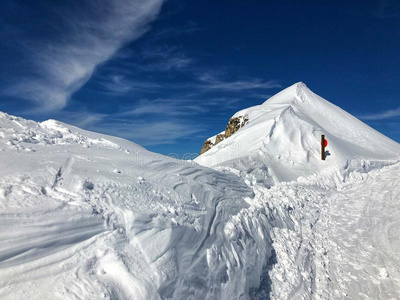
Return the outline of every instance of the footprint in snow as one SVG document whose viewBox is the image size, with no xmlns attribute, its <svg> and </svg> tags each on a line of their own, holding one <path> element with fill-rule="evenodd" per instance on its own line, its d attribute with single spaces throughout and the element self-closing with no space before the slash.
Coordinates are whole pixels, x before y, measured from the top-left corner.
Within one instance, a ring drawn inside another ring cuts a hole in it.
<svg viewBox="0 0 400 300">
<path fill-rule="evenodd" d="M 380 268 L 379 271 L 379 277 L 382 278 L 388 278 L 389 276 L 389 275 L 386 268 Z"/>
</svg>

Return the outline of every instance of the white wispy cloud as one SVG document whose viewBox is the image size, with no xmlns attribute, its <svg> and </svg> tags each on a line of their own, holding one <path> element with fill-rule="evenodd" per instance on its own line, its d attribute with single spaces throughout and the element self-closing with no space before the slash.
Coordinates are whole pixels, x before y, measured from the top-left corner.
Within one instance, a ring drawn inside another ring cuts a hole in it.
<svg viewBox="0 0 400 300">
<path fill-rule="evenodd" d="M 178 99 L 159 99 L 150 101 L 146 100 L 143 100 L 137 105 L 133 109 L 127 110 L 120 114 L 122 116 L 141 116 L 153 114 L 158 115 L 161 117 L 182 116 L 186 116 L 206 112 L 208 109 L 204 106 L 195 104 L 190 101 L 186 100 Z"/>
<path fill-rule="evenodd" d="M 359 118 L 365 120 L 378 120 L 387 119 L 395 117 L 400 116 L 400 107 L 396 109 L 390 109 L 382 112 L 371 114 L 360 115 Z"/>
<path fill-rule="evenodd" d="M 163 0 L 126 0 L 92 1 L 88 0 L 76 5 L 72 3 L 67 11 L 57 11 L 57 6 L 53 6 L 53 11 L 59 14 L 58 23 L 52 24 L 61 35 L 57 38 L 40 39 L 23 36 L 23 40 L 17 43 L 18 49 L 31 64 L 34 74 L 20 78 L 3 91 L 7 94 L 27 99 L 40 104 L 40 109 L 51 110 L 57 110 L 63 108 L 71 95 L 90 79 L 96 67 L 110 59 L 116 51 L 126 43 L 137 39 L 149 29 L 148 25 L 159 13 Z M 37 22 L 33 17 L 31 22 Z M 23 30 L 22 26 L 17 30 Z"/>
<path fill-rule="evenodd" d="M 133 141 L 141 145 L 148 146 L 153 145 L 172 144 L 177 142 L 177 140 L 183 138 L 191 136 L 201 131 L 201 130 L 198 126 L 177 120 L 168 120 L 156 121 L 151 121 L 142 122 L 132 121 L 128 121 L 113 123 L 112 124 L 108 123 L 100 123 L 96 126 L 92 126 L 91 129 L 100 132 L 115 136 L 119 136 Z"/>
<path fill-rule="evenodd" d="M 152 43 L 139 50 L 134 50 L 125 48 L 115 54 L 112 64 L 105 66 L 103 70 L 107 70 L 109 74 L 113 74 L 107 78 L 101 78 L 103 82 L 109 81 L 112 85 L 112 81 L 120 81 L 122 75 L 125 82 L 139 77 L 143 79 L 140 82 L 144 85 L 145 83 L 143 78 L 153 77 L 154 73 L 163 73 L 164 75 L 171 76 L 171 71 L 188 71 L 190 72 L 193 67 L 194 59 L 190 57 L 179 48 L 181 47 L 169 46 L 160 46 Z M 155 80 L 147 81 L 153 85 Z M 140 76 L 146 74 L 150 76 Z M 134 81 L 139 81 L 135 79 Z"/>
<path fill-rule="evenodd" d="M 251 93 L 247 95 L 248 97 L 255 98 L 259 100 L 265 101 L 266 100 L 273 96 L 273 94 L 259 93 Z"/>
<path fill-rule="evenodd" d="M 282 86 L 275 80 L 271 80 L 265 81 L 261 79 L 257 78 L 253 78 L 240 80 L 236 80 L 232 81 L 222 80 L 216 76 L 209 73 L 205 73 L 200 75 L 198 79 L 203 83 L 204 88 L 216 90 L 227 91 L 239 91 L 259 89 L 264 89 L 279 88 Z"/>
<path fill-rule="evenodd" d="M 149 91 L 157 89 L 161 87 L 159 84 L 153 82 L 140 80 L 135 80 L 129 79 L 121 75 L 112 75 L 102 79 L 101 85 L 108 91 L 115 94 L 124 94 L 132 91 L 136 91 L 141 90 Z"/>
<path fill-rule="evenodd" d="M 152 37 L 154 40 L 167 38 L 176 37 L 185 34 L 190 34 L 198 31 L 201 30 L 201 29 L 198 24 L 197 24 L 193 22 L 190 22 L 184 26 L 178 27 L 171 27 L 162 29 L 154 33 Z"/>
<path fill-rule="evenodd" d="M 184 53 L 183 53 L 179 47 L 173 46 L 167 46 L 148 46 L 141 51 L 141 54 L 146 63 L 142 63 L 142 70 L 151 72 L 155 70 L 158 71 L 169 71 L 173 69 L 178 70 L 184 69 L 193 63 L 193 59 L 189 57 Z M 152 62 L 146 62 L 146 60 Z"/>
<path fill-rule="evenodd" d="M 53 118 L 80 128 L 89 128 L 92 126 L 96 126 L 106 120 L 109 115 L 107 114 L 99 113 L 84 111 L 76 112 L 78 111 L 69 111 L 63 110 L 52 113 L 52 118 Z"/>
<path fill-rule="evenodd" d="M 173 69 L 180 70 L 186 68 L 191 64 L 193 60 L 191 58 L 187 57 L 184 55 L 176 55 L 178 56 L 173 56 L 163 61 L 153 64 L 151 64 L 147 66 L 150 70 L 154 69 L 162 71 L 169 71 Z"/>
</svg>

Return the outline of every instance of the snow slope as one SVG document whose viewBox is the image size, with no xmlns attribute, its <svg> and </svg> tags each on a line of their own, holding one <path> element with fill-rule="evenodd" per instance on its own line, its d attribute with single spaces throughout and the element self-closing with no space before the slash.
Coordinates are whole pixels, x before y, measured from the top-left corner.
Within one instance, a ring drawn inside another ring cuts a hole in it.
<svg viewBox="0 0 400 300">
<path fill-rule="evenodd" d="M 400 251 L 399 237 L 400 199 L 400 145 L 384 136 L 336 106 L 314 94 L 302 83 L 297 83 L 267 100 L 264 104 L 240 111 L 231 117 L 248 116 L 249 122 L 237 132 L 197 158 L 197 162 L 228 174 L 233 173 L 242 178 L 245 183 L 253 189 L 255 196 L 248 200 L 250 206 L 231 219 L 237 228 L 245 222 L 240 218 L 245 215 L 252 220 L 260 220 L 263 215 L 269 220 L 258 227 L 269 236 L 272 251 L 260 275 L 260 287 L 249 292 L 251 299 L 400 299 L 400 262 L 396 254 Z M 329 142 L 328 149 L 331 155 L 324 161 L 320 160 L 320 134 L 325 134 Z"/>
<path fill-rule="evenodd" d="M 400 251 L 399 239 L 400 195 L 398 144 L 386 138 L 338 108 L 313 94 L 300 83 L 279 94 L 262 105 L 240 112 L 249 116 L 250 122 L 233 135 L 198 158 L 220 158 L 211 170 L 191 161 L 181 161 L 156 154 L 126 140 L 90 132 L 52 120 L 39 123 L 0 113 L 0 299 L 329 299 L 400 299 L 400 262 L 396 254 Z M 331 154 L 323 164 L 312 155 L 317 155 L 322 128 L 328 137 Z M 351 136 L 356 133 L 370 143 L 364 148 L 351 142 Z M 351 130 L 342 134 L 330 117 L 351 125 Z M 329 113 L 319 117 L 318 105 Z M 221 161 L 229 153 L 235 157 Z"/>
<path fill-rule="evenodd" d="M 261 284 L 259 289 L 250 294 L 252 299 L 340 299 L 351 300 L 358 299 L 383 300 L 387 299 L 391 300 L 400 299 L 400 262 L 399 258 L 400 212 L 400 162 L 385 166 L 377 166 L 372 170 L 353 170 L 334 167 L 325 169 L 322 173 L 290 183 L 278 183 L 269 189 L 261 185 L 254 185 L 255 196 L 252 200 L 250 207 L 241 211 L 239 215 L 250 215 L 252 220 L 261 215 L 268 216 L 272 228 L 270 234 L 273 250 L 268 263 L 261 274 Z M 240 216 L 234 216 L 235 224 L 240 224 Z"/>
<path fill-rule="evenodd" d="M 386 160 L 397 159 L 400 155 L 400 145 L 381 134 L 338 107 L 315 94 L 304 84 L 300 82 L 285 89 L 258 106 L 251 107 L 238 112 L 232 118 L 243 116 L 248 116 L 249 122 L 235 134 L 218 144 L 205 153 L 199 156 L 195 161 L 202 165 L 211 167 L 221 165 L 243 170 L 247 173 L 252 172 L 260 180 L 271 179 L 265 183 L 271 185 L 277 182 L 294 180 L 300 176 L 312 175 L 329 166 L 338 165 L 344 165 L 351 159 L 378 160 Z M 329 144 L 327 148 L 330 154 L 325 161 L 321 161 L 320 146 L 321 134 L 325 134 Z"/>
<path fill-rule="evenodd" d="M 236 273 L 248 271 L 226 264 L 236 256 L 227 250 L 225 259 L 218 258 L 225 247 L 230 247 L 230 243 L 225 243 L 224 224 L 241 209 L 248 206 L 244 198 L 252 195 L 252 191 L 234 175 L 222 174 L 190 162 L 179 161 L 149 152 L 143 148 L 128 141 L 85 131 L 53 120 L 38 123 L 0 113 L 0 299 L 157 299 L 161 298 L 188 299 L 188 295 L 211 295 L 218 296 L 233 293 L 246 293 L 255 282 L 244 280 Z M 226 271 L 231 273 L 222 286 L 220 276 L 227 276 Z"/>
<path fill-rule="evenodd" d="M 326 195 L 325 211 L 321 221 L 316 226 L 314 243 L 318 245 L 319 241 L 323 238 L 320 248 L 326 247 L 325 252 L 321 253 L 328 267 L 321 264 L 316 280 L 326 298 L 363 299 L 400 299 L 400 259 L 398 255 L 400 248 L 400 223 L 399 219 L 400 205 L 400 163 L 380 169 L 374 170 L 342 186 L 340 192 L 331 192 Z"/>
</svg>

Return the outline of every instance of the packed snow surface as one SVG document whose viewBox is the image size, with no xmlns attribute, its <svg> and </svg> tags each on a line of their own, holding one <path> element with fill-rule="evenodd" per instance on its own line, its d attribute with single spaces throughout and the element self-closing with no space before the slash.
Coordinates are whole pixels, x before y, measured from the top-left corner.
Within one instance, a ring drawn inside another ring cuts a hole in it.
<svg viewBox="0 0 400 300">
<path fill-rule="evenodd" d="M 219 159 L 217 164 L 210 163 L 211 169 L 190 161 L 182 161 L 155 154 L 129 141 L 87 131 L 52 120 L 39 123 L 0 113 L 0 299 L 287 299 L 400 299 L 400 198 L 400 146 L 311 92 L 302 84 L 296 84 L 261 105 L 238 113 L 249 116 L 250 123 L 197 159 Z M 325 162 L 318 161 L 320 132 L 327 134 L 331 154 Z M 233 145 L 240 145 L 229 159 L 221 160 L 233 149 Z M 352 125 L 342 134 L 340 126 Z M 356 133 L 361 142 L 355 143 L 352 138 Z"/>
</svg>

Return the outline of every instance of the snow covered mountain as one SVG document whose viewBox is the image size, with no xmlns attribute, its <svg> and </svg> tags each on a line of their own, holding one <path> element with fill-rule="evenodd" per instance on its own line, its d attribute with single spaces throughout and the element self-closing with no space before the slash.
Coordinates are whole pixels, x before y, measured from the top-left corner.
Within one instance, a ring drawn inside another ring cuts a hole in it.
<svg viewBox="0 0 400 300">
<path fill-rule="evenodd" d="M 181 161 L 150 152 L 138 145 L 122 139 L 86 131 L 54 120 L 39 123 L 0 113 L 0 299 L 274 299 L 400 299 L 400 260 L 399 256 L 400 214 L 400 146 L 327 101 L 315 95 L 302 84 L 296 84 L 273 97 L 264 104 L 244 110 L 236 114 L 225 132 L 211 141 L 206 150 L 196 161 L 212 168 L 202 166 L 192 161 Z M 319 160 L 320 133 L 327 135 L 331 155 L 323 162 Z"/>
<path fill-rule="evenodd" d="M 365 124 L 335 105 L 315 94 L 303 83 L 299 82 L 285 89 L 262 104 L 239 111 L 230 120 L 245 119 L 246 123 L 238 128 L 237 132 L 213 146 L 207 151 L 200 155 L 195 161 L 202 165 L 211 167 L 220 166 L 230 166 L 256 176 L 260 180 L 270 179 L 268 183 L 294 180 L 299 177 L 314 174 L 327 167 L 338 165 L 344 165 L 353 159 L 378 160 L 386 160 L 395 159 L 400 156 L 400 145 Z M 328 147 L 329 155 L 325 161 L 321 160 L 320 148 L 321 134 L 325 134 L 329 143 Z M 207 140 L 211 145 L 215 143 L 215 136 Z"/>
<path fill-rule="evenodd" d="M 202 167 L 192 162 L 180 161 L 150 152 L 135 144 L 121 139 L 85 131 L 53 120 L 39 123 L 0 113 L 0 299 L 157 299 L 162 298 L 187 299 L 187 295 L 223 295 L 231 293 L 245 293 L 255 282 L 244 280 L 236 273 L 245 272 L 232 264 L 227 266 L 234 256 L 223 259 L 218 258 L 225 247 L 231 247 L 224 233 L 224 225 L 243 208 L 249 205 L 243 200 L 254 192 L 234 175 L 224 174 Z M 225 281 L 225 287 L 221 286 L 219 277 L 222 270 L 236 275 Z M 249 257 L 249 261 L 259 258 Z"/>
</svg>

